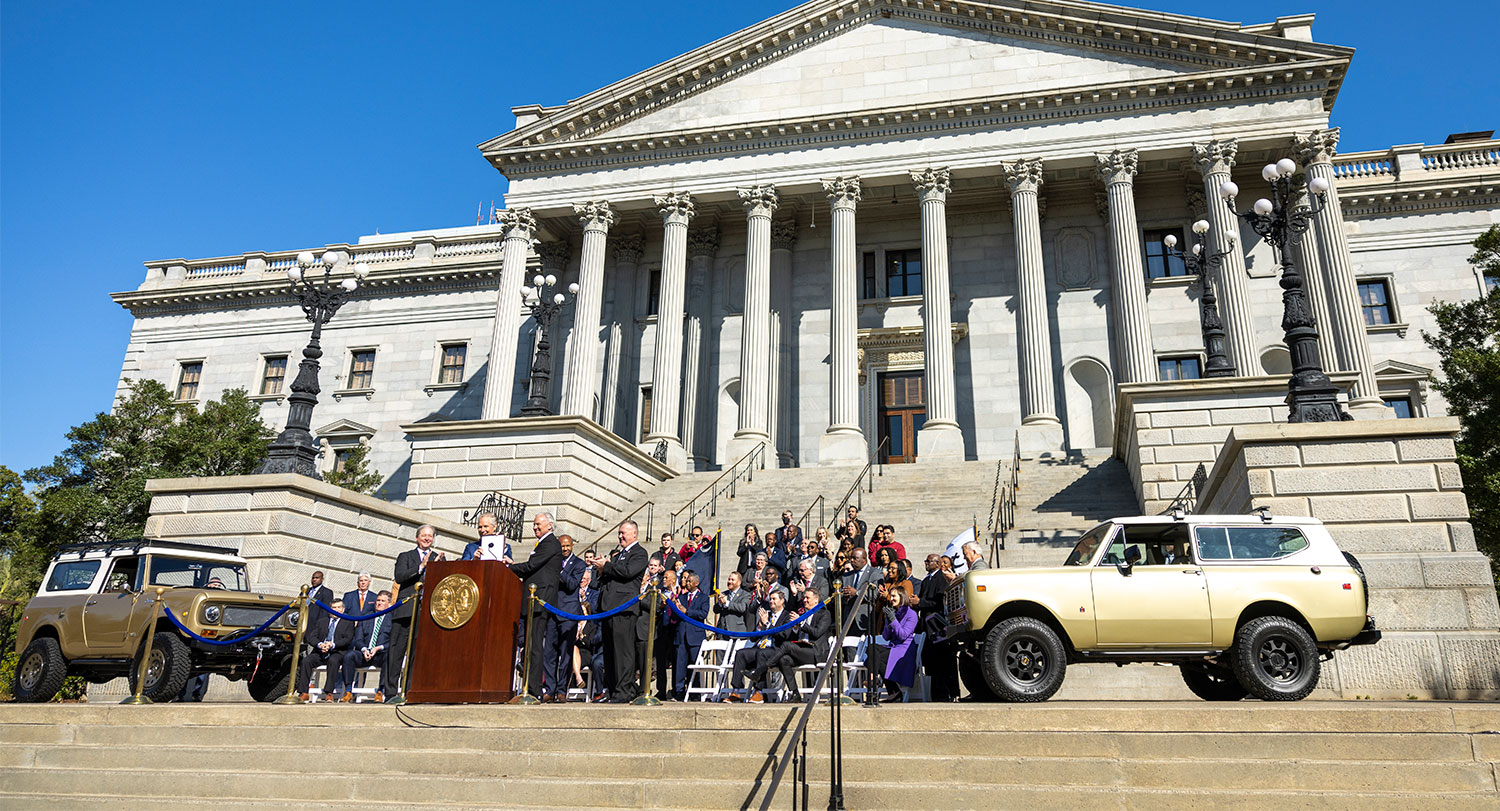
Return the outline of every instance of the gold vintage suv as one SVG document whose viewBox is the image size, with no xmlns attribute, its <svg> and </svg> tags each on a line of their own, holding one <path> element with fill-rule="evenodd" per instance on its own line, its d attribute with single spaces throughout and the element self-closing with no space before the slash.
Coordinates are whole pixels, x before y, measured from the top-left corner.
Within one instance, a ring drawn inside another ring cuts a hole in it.
<svg viewBox="0 0 1500 811">
<path fill-rule="evenodd" d="M 38 594 L 28 603 L 17 629 L 17 648 L 20 652 L 13 690 L 18 701 L 38 702 L 52 699 L 68 675 L 82 676 L 93 684 L 128 675 L 133 690 L 139 670 L 141 644 L 153 615 L 156 625 L 143 694 L 157 702 L 175 699 L 190 676 L 220 674 L 232 680 L 247 680 L 251 697 L 266 701 L 286 692 L 293 635 L 298 621 L 297 609 L 289 610 L 261 634 L 232 644 L 210 645 L 181 632 L 154 602 L 157 585 L 166 588 L 161 601 L 194 634 L 217 641 L 241 638 L 273 617 L 291 598 L 252 592 L 245 561 L 231 549 L 187 543 L 139 539 L 74 545 L 62 549 L 51 562 Z"/>
<path fill-rule="evenodd" d="M 1368 613 L 1367 585 L 1356 558 L 1339 550 L 1320 520 L 1300 517 L 1185 515 L 1117 518 L 1090 529 L 1058 567 L 973 570 L 946 592 L 947 638 L 958 641 L 962 679 L 976 697 L 1020 702 L 1048 700 L 1061 687 L 1068 663 L 1092 662 L 1176 664 L 1191 691 L 1205 700 L 1232 701 L 1252 695 L 1265 700 L 1300 700 L 1313 691 L 1320 677 L 1320 661 L 1351 645 L 1375 644 L 1381 637 Z"/>
</svg>

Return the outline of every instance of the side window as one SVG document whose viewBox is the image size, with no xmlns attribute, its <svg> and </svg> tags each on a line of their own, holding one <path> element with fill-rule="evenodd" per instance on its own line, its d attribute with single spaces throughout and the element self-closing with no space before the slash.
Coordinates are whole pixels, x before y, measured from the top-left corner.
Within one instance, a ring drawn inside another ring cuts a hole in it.
<svg viewBox="0 0 1500 811">
<path fill-rule="evenodd" d="M 104 591 L 109 592 L 127 592 L 134 591 L 138 587 L 139 565 L 139 558 L 133 557 L 127 557 L 116 560 L 107 579 Z"/>
<path fill-rule="evenodd" d="M 102 561 L 98 560 L 81 561 L 60 563 L 55 566 L 46 584 L 46 591 L 75 591 L 88 589 L 100 568 Z"/>
<path fill-rule="evenodd" d="M 1308 547 L 1309 543 L 1300 531 L 1293 527 L 1200 527 L 1197 531 L 1200 558 L 1204 560 L 1265 560 L 1285 557 Z"/>
</svg>

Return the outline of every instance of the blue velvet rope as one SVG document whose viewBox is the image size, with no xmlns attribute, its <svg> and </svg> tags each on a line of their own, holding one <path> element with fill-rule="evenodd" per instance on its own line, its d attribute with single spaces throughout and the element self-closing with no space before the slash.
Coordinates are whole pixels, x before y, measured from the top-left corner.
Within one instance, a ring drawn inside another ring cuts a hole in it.
<svg viewBox="0 0 1500 811">
<path fill-rule="evenodd" d="M 642 598 L 638 595 L 626 603 L 604 612 L 581 615 L 566 612 L 539 599 L 537 602 L 547 611 L 561 618 L 574 621 L 599 620 L 613 616 L 633 606 Z"/>
<path fill-rule="evenodd" d="M 289 604 L 283 607 L 264 623 L 248 633 L 229 639 L 213 639 L 200 636 L 185 626 L 173 613 L 169 607 L 163 606 L 164 614 L 179 630 L 198 641 L 208 644 L 221 646 L 239 643 L 256 636 L 263 632 L 295 605 Z"/>
<path fill-rule="evenodd" d="M 353 616 L 335 610 L 318 600 L 311 600 L 312 603 L 322 608 L 330 614 L 340 618 L 358 622 L 373 619 L 393 612 L 404 603 L 414 598 L 414 594 L 400 599 L 393 605 L 384 610 L 361 616 Z"/>
<path fill-rule="evenodd" d="M 682 613 L 672 601 L 668 600 L 666 604 L 679 618 L 698 628 L 731 638 L 744 639 L 754 639 L 764 637 L 790 628 L 802 622 L 827 605 L 826 601 L 820 602 L 815 608 L 796 617 L 790 621 L 778 626 L 761 631 L 747 632 L 740 632 L 730 631 L 703 623 Z"/>
</svg>

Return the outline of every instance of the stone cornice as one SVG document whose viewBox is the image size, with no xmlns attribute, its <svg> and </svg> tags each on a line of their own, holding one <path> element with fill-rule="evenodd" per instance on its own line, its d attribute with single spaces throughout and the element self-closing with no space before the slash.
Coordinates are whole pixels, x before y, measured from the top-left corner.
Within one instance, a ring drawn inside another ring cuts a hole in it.
<svg viewBox="0 0 1500 811">
<path fill-rule="evenodd" d="M 500 170 L 508 173 L 558 145 L 613 146 L 608 131 L 877 18 L 912 20 L 1048 44 L 1086 48 L 1117 57 L 1125 56 L 1171 62 L 1194 70 L 1240 74 L 1265 82 L 1263 71 L 1280 72 L 1305 64 L 1327 63 L 1331 67 L 1324 91 L 1325 106 L 1330 108 L 1353 50 L 1270 35 L 1262 30 L 1247 31 L 1235 24 L 1184 16 L 1134 11 L 1116 6 L 1066 0 L 1047 2 L 1013 0 L 815 0 L 556 108 L 534 108 L 540 118 L 480 145 L 481 152 Z M 851 113 L 831 118 L 861 118 L 865 113 Z"/>
<path fill-rule="evenodd" d="M 545 417 L 522 417 L 494 420 L 451 421 L 407 424 L 400 427 L 413 440 L 425 438 L 477 436 L 493 437 L 508 434 L 532 434 L 548 431 L 570 431 L 630 459 L 632 463 L 663 479 L 673 478 L 678 474 L 635 446 L 588 418 L 576 416 L 549 416 Z"/>
</svg>

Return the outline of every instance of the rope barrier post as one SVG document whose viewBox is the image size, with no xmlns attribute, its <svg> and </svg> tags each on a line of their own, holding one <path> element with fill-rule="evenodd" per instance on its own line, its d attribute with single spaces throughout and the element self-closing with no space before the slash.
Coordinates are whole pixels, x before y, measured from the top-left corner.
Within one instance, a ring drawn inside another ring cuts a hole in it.
<svg viewBox="0 0 1500 811">
<path fill-rule="evenodd" d="M 387 700 L 388 704 L 399 706 L 406 704 L 406 695 L 409 685 L 411 667 L 410 664 L 414 659 L 412 648 L 415 628 L 421 606 L 421 595 L 423 582 L 416 582 L 415 592 L 411 599 L 415 601 L 408 628 L 407 641 L 404 653 L 406 659 L 402 666 L 401 686 L 401 693 L 392 700 Z"/>
<path fill-rule="evenodd" d="M 529 588 L 526 615 L 526 633 L 523 651 L 521 693 L 511 699 L 508 703 L 523 705 L 531 705 L 540 704 L 539 700 L 530 694 L 529 685 L 530 659 L 534 633 L 534 626 L 533 613 L 536 600 L 536 587 L 533 583 Z"/>
<path fill-rule="evenodd" d="M 653 678 L 655 666 L 654 653 L 655 633 L 657 622 L 658 597 L 659 593 L 653 586 L 650 594 L 648 632 L 646 649 L 641 666 L 645 675 L 643 680 L 645 687 L 643 694 L 635 699 L 632 704 L 640 706 L 659 706 L 662 702 L 653 695 Z"/>
<path fill-rule="evenodd" d="M 836 651 L 836 672 L 834 676 L 834 696 L 833 703 L 843 706 L 851 706 L 856 703 L 844 692 L 844 661 L 842 593 L 842 578 L 834 581 L 833 591 L 834 628 Z"/>
<path fill-rule="evenodd" d="M 145 705 L 155 703 L 143 694 L 148 674 L 158 610 L 161 604 L 165 588 L 158 586 L 155 590 L 155 598 L 149 613 L 146 631 L 143 637 L 143 646 L 141 650 L 141 662 L 138 669 L 136 686 L 133 695 L 120 702 L 126 705 Z"/>
<path fill-rule="evenodd" d="M 296 684 L 301 652 L 308 616 L 308 585 L 303 585 L 297 600 L 298 610 L 298 619 L 293 641 L 293 648 L 288 677 L 288 690 L 286 694 L 274 700 L 273 704 L 282 705 L 303 704 Z"/>
</svg>

